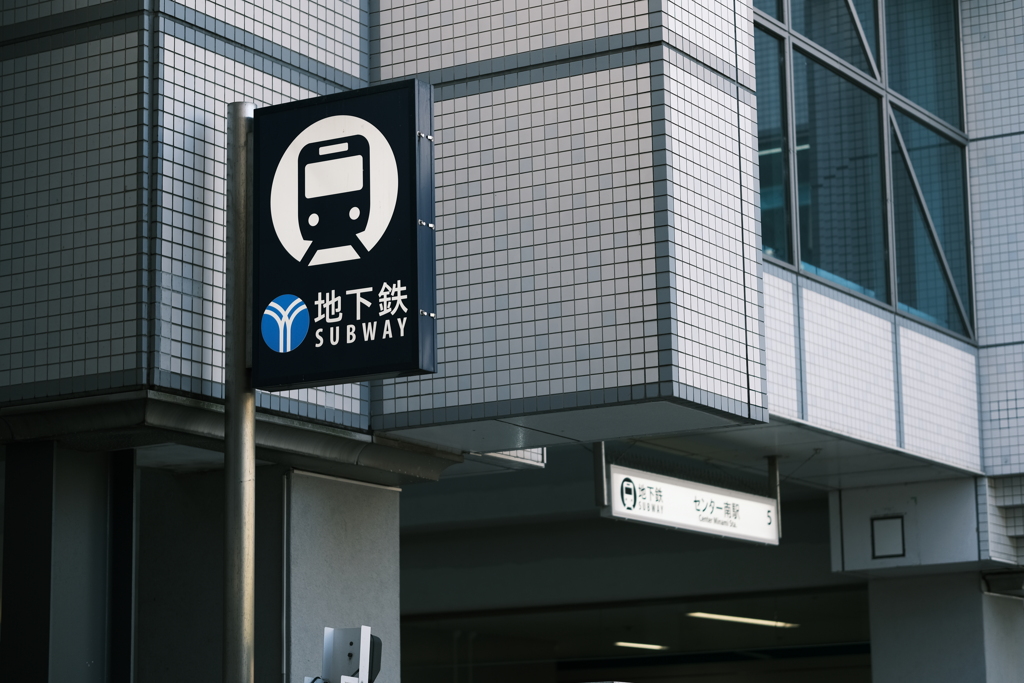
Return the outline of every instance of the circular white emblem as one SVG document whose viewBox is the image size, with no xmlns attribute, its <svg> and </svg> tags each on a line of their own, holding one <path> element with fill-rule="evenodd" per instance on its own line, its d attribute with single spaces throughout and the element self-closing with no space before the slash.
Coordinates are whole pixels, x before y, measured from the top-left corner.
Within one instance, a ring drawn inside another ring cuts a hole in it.
<svg viewBox="0 0 1024 683">
<path fill-rule="evenodd" d="M 276 234 L 283 247 L 294 259 L 312 266 L 358 259 L 360 255 L 373 249 L 386 231 L 395 209 L 398 191 L 398 170 L 394 153 L 385 137 L 375 126 L 358 117 L 340 115 L 321 119 L 303 130 L 291 143 L 280 160 L 273 179 L 270 201 L 271 215 Z"/>
</svg>

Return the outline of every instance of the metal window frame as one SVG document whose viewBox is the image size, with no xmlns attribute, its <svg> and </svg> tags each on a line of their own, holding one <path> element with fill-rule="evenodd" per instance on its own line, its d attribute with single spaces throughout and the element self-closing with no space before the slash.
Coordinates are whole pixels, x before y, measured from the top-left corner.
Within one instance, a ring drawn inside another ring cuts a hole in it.
<svg viewBox="0 0 1024 683">
<path fill-rule="evenodd" d="M 974 330 L 974 338 L 979 342 L 975 317 L 977 313 L 976 289 L 974 281 L 974 260 L 972 207 L 969 175 L 970 165 L 969 130 L 966 91 L 965 93 L 966 73 L 963 45 L 963 3 L 959 0 L 953 0 L 955 4 L 956 28 L 959 74 L 959 93 L 961 105 L 961 117 L 963 140 L 963 153 L 961 157 L 964 196 L 965 202 L 965 220 L 967 227 L 967 260 L 968 272 L 967 285 L 969 291 L 960 295 L 969 298 L 971 315 L 970 329 Z"/>
<path fill-rule="evenodd" d="M 975 298 L 973 258 L 973 229 L 971 217 L 966 99 L 964 95 L 964 73 L 962 35 L 962 8 L 960 0 L 955 0 L 955 7 L 961 128 L 957 127 L 890 88 L 888 81 L 888 42 L 885 0 L 875 0 L 878 51 L 877 60 L 868 42 L 853 0 L 845 0 L 863 49 L 874 72 L 874 77 L 849 63 L 793 30 L 791 0 L 781 0 L 782 19 L 778 20 L 755 7 L 753 12 L 754 26 L 782 42 L 784 63 L 781 75 L 785 94 L 782 100 L 788 146 L 786 174 L 791 262 L 768 256 L 763 256 L 775 265 L 890 311 L 897 315 L 974 345 L 978 343 L 975 322 L 976 306 L 971 307 L 968 317 L 963 297 Z M 879 98 L 883 193 L 888 285 L 886 302 L 864 295 L 802 269 L 796 126 L 795 122 L 794 49 L 814 61 Z M 890 129 L 896 132 L 899 147 L 947 279 L 952 290 L 967 336 L 900 310 L 899 302 L 893 195 L 892 143 Z M 960 292 L 951 272 L 894 114 L 894 107 L 960 147 L 963 172 L 965 211 L 964 220 L 968 252 L 968 292 Z"/>
<path fill-rule="evenodd" d="M 781 47 L 783 63 L 780 75 L 781 90 L 780 103 L 782 113 L 785 148 L 783 152 L 785 159 L 784 180 L 786 184 L 786 216 L 790 257 L 793 258 L 797 252 L 799 245 L 795 242 L 792 227 L 795 220 L 793 215 L 798 209 L 792 190 L 796 184 L 791 181 L 795 174 L 795 169 L 792 158 L 795 145 L 789 143 L 793 138 L 791 127 L 793 119 L 791 98 L 793 89 L 789 85 L 790 60 L 788 56 L 788 49 L 784 33 L 778 33 L 771 31 L 762 31 L 767 35 L 779 41 Z M 787 261 L 768 255 L 778 263 L 789 265 Z M 761 29 L 755 23 L 755 31 Z M 782 25 L 777 23 L 777 28 Z"/>
<path fill-rule="evenodd" d="M 885 12 L 885 0 L 875 0 L 876 21 L 878 26 L 879 56 L 879 83 L 882 89 L 883 117 L 882 143 L 884 156 L 883 163 L 883 176 L 885 203 L 885 215 L 887 226 L 890 290 L 890 305 L 897 314 L 901 313 L 898 304 L 898 280 L 895 229 L 895 208 L 893 198 L 892 153 L 888 122 L 891 110 L 891 90 L 888 86 L 889 60 L 887 24 Z M 902 442 L 902 421 L 899 421 L 900 437 Z M 897 391 L 902 391 L 901 381 L 897 386 Z M 894 340 L 898 340 L 900 334 L 894 334 Z"/>
<path fill-rule="evenodd" d="M 867 56 L 868 62 L 876 79 L 881 81 L 880 72 L 870 45 L 868 42 L 856 8 L 853 4 L 853 0 L 846 0 L 847 8 L 851 15 L 863 50 Z"/>
<path fill-rule="evenodd" d="M 914 193 L 920 205 L 930 236 L 937 251 L 944 274 L 953 293 L 955 301 L 963 323 L 970 336 L 973 338 L 973 328 L 967 315 L 959 294 L 957 285 L 947 261 L 942 244 L 932 219 L 921 187 L 917 177 L 901 132 L 897 124 L 894 113 L 890 110 L 888 119 L 896 138 L 899 150 L 909 173 Z"/>
<path fill-rule="evenodd" d="M 882 158 L 882 175 L 883 228 L 886 232 L 883 238 L 888 263 L 886 269 L 886 296 L 884 300 L 860 294 L 833 282 L 832 285 L 860 296 L 865 300 L 880 304 L 891 310 L 897 310 L 895 299 L 895 282 L 891 272 L 894 261 L 891 240 L 891 221 L 887 220 L 884 208 L 889 200 L 887 159 Z M 885 93 L 877 87 L 865 87 L 861 81 L 852 82 L 832 63 L 828 63 L 805 51 L 798 41 L 794 41 L 793 49 L 803 57 L 808 59 L 876 99 L 879 128 L 878 150 L 881 157 L 885 155 L 885 136 L 886 104 L 884 100 Z M 796 240 L 800 240 L 799 209 L 795 212 L 793 228 Z M 818 279 L 819 277 L 801 267 L 802 260 L 797 259 L 794 264 L 802 274 Z M 794 141 L 792 148 L 793 163 L 796 164 L 797 146 Z M 790 52 L 788 67 L 789 73 L 793 75 L 793 60 Z M 795 111 L 795 89 L 791 89 L 793 104 L 791 111 Z M 795 141 L 795 117 L 791 117 L 793 133 Z M 795 193 L 799 195 L 799 189 L 794 182 Z M 824 282 L 832 282 L 825 278 L 820 278 Z M 830 62 L 837 58 L 831 57 Z M 864 74 L 857 69 L 857 73 Z"/>
</svg>

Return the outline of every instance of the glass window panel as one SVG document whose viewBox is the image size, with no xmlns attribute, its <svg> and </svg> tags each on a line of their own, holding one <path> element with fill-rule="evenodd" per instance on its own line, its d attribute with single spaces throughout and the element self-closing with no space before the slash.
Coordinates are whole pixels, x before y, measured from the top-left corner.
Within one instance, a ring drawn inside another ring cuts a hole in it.
<svg viewBox="0 0 1024 683">
<path fill-rule="evenodd" d="M 755 29 L 758 124 L 759 162 L 762 242 L 764 254 L 791 262 L 787 169 L 788 151 L 786 126 L 784 113 L 783 62 L 783 46 L 781 41 L 760 30 Z"/>
<path fill-rule="evenodd" d="M 792 28 L 836 55 L 869 74 L 873 74 L 846 0 L 792 0 Z"/>
<path fill-rule="evenodd" d="M 872 0 L 853 0 L 853 4 L 855 8 L 872 55 L 877 65 L 878 62 L 878 55 L 876 19 L 876 3 Z"/>
<path fill-rule="evenodd" d="M 781 0 L 754 0 L 754 7 L 764 12 L 774 18 L 780 20 L 782 19 L 781 6 Z"/>
<path fill-rule="evenodd" d="M 970 285 L 969 246 L 964 189 L 963 148 L 899 111 L 894 110 L 896 120 L 927 207 L 962 302 L 970 316 Z"/>
<path fill-rule="evenodd" d="M 905 161 L 894 138 L 892 158 L 894 224 L 897 261 L 897 294 L 899 308 L 931 322 L 966 336 L 966 332 L 954 298 L 952 289 L 947 279 L 916 194 L 913 188 Z"/>
<path fill-rule="evenodd" d="M 805 269 L 881 301 L 888 301 L 887 253 L 882 186 L 880 108 L 878 99 L 798 52 L 794 52 L 794 84 L 797 143 L 801 264 Z"/>
<path fill-rule="evenodd" d="M 956 29 L 956 3 L 951 0 L 888 0 L 885 11 L 888 49 L 889 84 L 895 90 L 954 125 L 961 126 L 959 65 Z"/>
</svg>

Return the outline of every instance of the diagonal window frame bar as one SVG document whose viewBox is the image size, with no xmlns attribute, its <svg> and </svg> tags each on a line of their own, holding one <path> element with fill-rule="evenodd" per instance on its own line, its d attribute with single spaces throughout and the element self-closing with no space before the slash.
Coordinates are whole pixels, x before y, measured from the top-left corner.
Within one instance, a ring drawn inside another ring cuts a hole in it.
<svg viewBox="0 0 1024 683">
<path fill-rule="evenodd" d="M 785 21 L 781 21 L 755 8 L 754 15 L 755 20 L 764 23 L 770 23 L 789 34 L 794 40 L 794 44 L 801 45 L 804 50 L 814 53 L 821 59 L 838 62 L 843 71 L 853 71 L 862 79 L 876 81 L 875 88 L 881 83 L 881 76 L 873 54 L 867 43 L 865 34 L 855 8 L 852 4 L 852 0 L 845 0 L 846 6 L 856 29 L 859 42 L 873 73 L 868 72 L 825 48 L 808 36 L 801 33 L 792 27 L 792 13 L 790 0 L 785 1 Z M 766 17 L 770 22 L 765 22 Z"/>
<path fill-rule="evenodd" d="M 853 0 L 846 0 L 847 7 L 852 17 L 863 51 L 867 56 L 868 62 L 873 72 L 873 76 L 876 80 L 881 81 L 881 75 L 872 50 L 868 42 L 856 8 L 853 4 Z"/>
<path fill-rule="evenodd" d="M 969 166 L 967 157 L 969 150 L 966 145 L 961 145 L 957 140 L 952 139 L 941 130 L 929 124 L 928 120 L 919 117 L 916 110 L 907 110 L 900 101 L 890 100 L 890 110 L 894 115 L 898 114 L 904 116 L 914 124 L 926 130 L 947 143 L 957 147 L 960 153 L 959 160 L 962 170 L 962 180 L 960 187 L 964 203 L 964 210 L 963 223 L 966 227 L 964 236 L 967 248 L 966 254 L 967 282 L 968 291 L 961 293 L 963 302 L 973 307 L 974 287 L 974 280 L 973 276 L 974 264 L 972 249 L 973 245 L 970 196 L 969 191 L 970 187 Z M 905 147 L 907 159 L 910 159 L 909 147 Z M 901 136 L 903 131 L 897 126 Z"/>
<path fill-rule="evenodd" d="M 974 327 L 973 322 L 967 315 L 956 284 L 952 274 L 922 191 L 901 132 L 897 124 L 894 114 L 890 106 L 888 113 L 888 118 L 900 152 L 907 169 L 915 195 L 920 206 L 930 235 L 937 252 L 947 282 L 953 294 L 959 313 L 970 338 L 974 338 Z M 898 280 L 896 286 L 896 301 L 899 302 Z"/>
</svg>

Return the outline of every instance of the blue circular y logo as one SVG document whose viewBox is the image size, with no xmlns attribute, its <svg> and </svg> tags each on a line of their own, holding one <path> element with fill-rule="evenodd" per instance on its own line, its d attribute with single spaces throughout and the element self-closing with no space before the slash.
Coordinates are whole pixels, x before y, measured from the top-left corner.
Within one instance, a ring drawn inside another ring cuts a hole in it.
<svg viewBox="0 0 1024 683">
<path fill-rule="evenodd" d="M 300 345 L 308 332 L 310 321 L 308 309 L 302 300 L 293 295 L 287 294 L 278 297 L 271 302 L 264 312 L 261 324 L 261 331 L 263 339 L 270 348 L 276 352 L 283 353 L 290 352 Z"/>
</svg>

